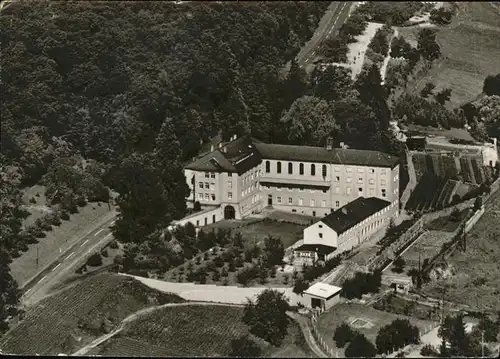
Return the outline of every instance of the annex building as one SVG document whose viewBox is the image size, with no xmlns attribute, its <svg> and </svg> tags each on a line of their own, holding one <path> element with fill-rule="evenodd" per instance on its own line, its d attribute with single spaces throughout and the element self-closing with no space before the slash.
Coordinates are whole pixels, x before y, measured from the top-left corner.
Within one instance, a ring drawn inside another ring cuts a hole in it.
<svg viewBox="0 0 500 359">
<path fill-rule="evenodd" d="M 176 222 L 181 225 L 190 222 L 198 227 L 225 219 L 240 219 L 261 211 L 267 207 L 310 216 L 323 217 L 361 197 L 374 197 L 389 203 L 396 209 L 399 205 L 399 158 L 381 152 L 342 148 L 284 145 L 263 143 L 247 136 L 239 138 L 235 136 L 227 143 L 222 143 L 185 166 L 184 172 L 191 191 L 187 200 L 190 207 L 196 202 L 200 203 L 202 210 Z"/>
</svg>

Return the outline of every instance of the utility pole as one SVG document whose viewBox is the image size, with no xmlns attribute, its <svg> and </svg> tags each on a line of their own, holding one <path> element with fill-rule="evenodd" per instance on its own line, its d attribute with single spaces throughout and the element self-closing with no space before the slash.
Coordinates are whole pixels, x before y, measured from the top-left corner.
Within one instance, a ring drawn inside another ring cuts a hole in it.
<svg viewBox="0 0 500 359">
<path fill-rule="evenodd" d="M 36 267 L 38 271 L 39 261 L 39 246 L 37 243 L 36 252 Z"/>
<path fill-rule="evenodd" d="M 482 356 L 480 357 L 484 358 L 484 329 L 481 334 L 481 344 Z"/>
</svg>

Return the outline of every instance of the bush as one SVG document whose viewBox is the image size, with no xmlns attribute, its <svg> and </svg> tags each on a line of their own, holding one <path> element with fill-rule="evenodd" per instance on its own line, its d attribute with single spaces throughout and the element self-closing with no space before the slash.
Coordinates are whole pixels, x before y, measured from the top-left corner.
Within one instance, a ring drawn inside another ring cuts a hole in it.
<svg viewBox="0 0 500 359">
<path fill-rule="evenodd" d="M 119 248 L 118 243 L 116 240 L 114 240 L 110 243 L 109 247 L 112 249 L 117 249 Z"/>
<path fill-rule="evenodd" d="M 100 254 L 98 253 L 94 253 L 87 259 L 86 264 L 86 265 L 94 267 L 98 267 L 98 266 L 102 265 L 102 259 Z"/>
<path fill-rule="evenodd" d="M 36 204 L 36 199 L 37 198 L 33 197 L 29 200 L 30 203 L 35 204 Z"/>
<path fill-rule="evenodd" d="M 453 13 L 452 10 L 446 9 L 443 7 L 439 7 L 441 8 L 431 10 L 430 15 L 430 21 L 436 24 L 442 25 L 446 25 L 451 23 Z"/>
<path fill-rule="evenodd" d="M 105 258 L 107 258 L 109 255 L 107 249 L 103 249 L 101 252 L 101 256 Z"/>
<path fill-rule="evenodd" d="M 196 201 L 193 206 L 193 211 L 197 212 L 201 211 L 201 205 L 199 201 Z"/>
<path fill-rule="evenodd" d="M 61 210 L 60 217 L 63 220 L 69 220 L 70 216 L 68 212 L 64 210 L 62 212 Z"/>
<path fill-rule="evenodd" d="M 439 355 L 439 354 L 435 347 L 429 344 L 426 344 L 421 348 L 420 353 L 422 356 L 426 356 L 435 357 Z"/>
<path fill-rule="evenodd" d="M 337 348 L 342 348 L 347 344 L 352 341 L 352 340 L 357 333 L 353 330 L 351 328 L 348 324 L 344 323 L 341 324 L 341 325 L 336 328 L 333 338 L 336 343 Z"/>
</svg>

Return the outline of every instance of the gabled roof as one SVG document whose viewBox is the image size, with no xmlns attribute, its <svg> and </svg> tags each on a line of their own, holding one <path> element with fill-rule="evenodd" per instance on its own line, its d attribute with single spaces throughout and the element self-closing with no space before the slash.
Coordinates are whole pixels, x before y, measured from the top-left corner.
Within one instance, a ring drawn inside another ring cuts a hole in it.
<svg viewBox="0 0 500 359">
<path fill-rule="evenodd" d="M 240 174 L 245 172 L 261 163 L 262 159 L 268 159 L 290 161 L 299 161 L 331 164 L 338 164 L 394 168 L 399 162 L 399 158 L 377 151 L 373 151 L 349 149 L 341 149 L 337 148 L 331 149 L 320 147 L 269 144 L 263 143 L 248 136 L 244 136 L 225 144 L 211 152 L 203 155 L 184 168 L 199 171 L 222 172 L 236 172 Z"/>
<path fill-rule="evenodd" d="M 372 215 L 380 211 L 384 208 L 390 205 L 390 202 L 374 197 L 367 198 L 363 197 L 360 197 L 349 203 L 321 219 L 323 223 L 335 231 L 339 235 L 345 232 Z"/>
<path fill-rule="evenodd" d="M 329 149 L 322 147 L 301 146 L 257 143 L 255 145 L 264 159 L 268 159 L 281 160 L 327 163 L 365 166 L 386 167 L 393 168 L 400 162 L 398 158 L 382 152 L 376 151 L 337 148 Z"/>
<path fill-rule="evenodd" d="M 318 282 L 311 286 L 305 291 L 304 290 L 303 294 L 307 294 L 319 297 L 324 299 L 328 299 L 339 293 L 342 289 L 342 288 L 332 285 L 326 283 Z"/>
</svg>

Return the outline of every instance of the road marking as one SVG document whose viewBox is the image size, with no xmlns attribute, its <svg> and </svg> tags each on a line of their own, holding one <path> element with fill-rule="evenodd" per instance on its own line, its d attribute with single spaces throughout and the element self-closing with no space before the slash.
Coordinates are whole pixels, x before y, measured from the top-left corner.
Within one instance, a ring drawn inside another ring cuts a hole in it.
<svg viewBox="0 0 500 359">
<path fill-rule="evenodd" d="M 24 295 L 26 295 L 33 289 L 31 288 L 25 292 Z"/>
<path fill-rule="evenodd" d="M 112 226 L 116 221 L 117 220 L 113 220 L 111 223 Z"/>
<path fill-rule="evenodd" d="M 47 276 L 46 274 L 45 276 L 40 279 L 37 283 L 37 284 L 44 280 Z"/>
<path fill-rule="evenodd" d="M 88 241 L 88 239 L 84 241 L 81 245 L 82 248 Z"/>
<path fill-rule="evenodd" d="M 309 60 L 310 59 L 306 59 L 305 62 L 307 64 Z"/>
<path fill-rule="evenodd" d="M 55 271 L 61 264 L 60 262 L 57 266 L 52 269 L 52 271 Z"/>
<path fill-rule="evenodd" d="M 341 12 L 343 10 L 346 5 L 346 3 L 344 3 L 341 9 Z"/>
<path fill-rule="evenodd" d="M 112 233 L 109 233 L 108 235 L 103 238 L 105 239 L 109 237 L 112 236 Z"/>
<path fill-rule="evenodd" d="M 74 255 L 74 252 L 72 252 L 72 253 L 68 255 L 65 259 L 66 260 L 67 260 Z"/>
<path fill-rule="evenodd" d="M 104 228 L 100 229 L 97 233 L 96 231 L 95 235 L 96 236 L 104 230 Z"/>
</svg>

